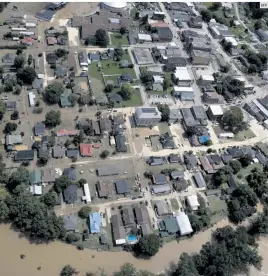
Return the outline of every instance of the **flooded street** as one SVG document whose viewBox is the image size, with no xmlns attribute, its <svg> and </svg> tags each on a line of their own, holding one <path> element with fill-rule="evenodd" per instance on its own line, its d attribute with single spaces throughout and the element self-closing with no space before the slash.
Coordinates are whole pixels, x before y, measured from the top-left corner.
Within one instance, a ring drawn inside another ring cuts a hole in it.
<svg viewBox="0 0 268 276">
<path fill-rule="evenodd" d="M 43 244 L 39 245 L 31 244 L 24 238 L 20 238 L 19 234 L 10 229 L 10 225 L 0 225 L 0 239 L 1 249 L 0 257 L 1 275 L 8 276 L 19 276 L 23 275 L 32 276 L 38 275 L 43 276 L 58 276 L 63 266 L 69 264 L 74 267 L 81 273 L 77 274 L 81 276 L 88 272 L 94 272 L 101 268 L 109 272 L 113 272 L 119 269 L 122 264 L 129 262 L 139 269 L 145 269 L 155 273 L 163 271 L 170 266 L 171 262 L 177 262 L 181 253 L 186 252 L 190 253 L 200 251 L 201 245 L 210 240 L 212 230 L 227 225 L 228 221 L 222 221 L 211 229 L 201 233 L 190 239 L 178 242 L 174 241 L 165 245 L 156 256 L 149 261 L 134 258 L 130 253 L 124 252 L 99 252 L 92 250 L 79 251 L 73 246 L 57 242 L 45 245 Z M 24 259 L 19 258 L 21 254 L 25 255 Z M 42 270 L 36 270 L 40 266 Z M 91 258 L 93 254 L 95 257 Z"/>
</svg>

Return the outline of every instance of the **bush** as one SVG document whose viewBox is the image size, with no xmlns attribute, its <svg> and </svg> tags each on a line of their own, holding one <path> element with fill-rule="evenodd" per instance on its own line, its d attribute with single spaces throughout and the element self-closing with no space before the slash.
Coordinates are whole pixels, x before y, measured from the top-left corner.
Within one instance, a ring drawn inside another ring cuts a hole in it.
<svg viewBox="0 0 268 276">
<path fill-rule="evenodd" d="M 243 177 L 240 173 L 239 175 L 238 173 L 237 178 L 242 179 Z"/>
<path fill-rule="evenodd" d="M 78 213 L 79 217 L 84 218 L 82 219 L 87 219 L 89 214 L 90 214 L 92 209 L 91 208 L 90 206 L 83 206 L 79 211 Z"/>
<path fill-rule="evenodd" d="M 69 244 L 70 243 L 76 242 L 80 240 L 80 236 L 74 233 L 70 233 L 66 236 L 66 240 Z"/>
<path fill-rule="evenodd" d="M 79 250 L 84 250 L 84 248 L 83 244 L 79 244 L 79 246 L 78 244 L 76 248 Z"/>
</svg>

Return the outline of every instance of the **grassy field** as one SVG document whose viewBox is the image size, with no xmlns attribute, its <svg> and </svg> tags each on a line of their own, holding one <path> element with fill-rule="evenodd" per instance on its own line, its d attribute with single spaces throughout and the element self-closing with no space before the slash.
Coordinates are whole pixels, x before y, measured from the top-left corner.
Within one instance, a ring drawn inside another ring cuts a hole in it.
<svg viewBox="0 0 268 276">
<path fill-rule="evenodd" d="M 129 43 L 127 35 L 122 35 L 118 33 L 113 33 L 111 34 L 110 35 L 111 41 L 111 45 L 116 46 L 125 45 L 129 45 Z"/>
<path fill-rule="evenodd" d="M 251 172 L 251 170 L 256 168 L 260 170 L 262 170 L 263 167 L 262 166 L 260 163 L 256 163 L 252 164 L 247 167 L 242 169 L 236 176 L 237 180 L 241 183 L 243 184 L 247 183 L 246 179 L 247 175 L 249 175 Z M 241 176 L 239 179 L 238 175 Z"/>
<path fill-rule="evenodd" d="M 246 129 L 248 130 L 241 131 L 235 135 L 235 140 L 243 141 L 246 140 L 250 139 L 255 137 L 255 135 L 250 129 Z"/>
<path fill-rule="evenodd" d="M 230 28 L 231 32 L 236 36 L 240 38 L 240 35 L 244 35 L 245 33 L 245 28 L 241 25 L 237 26 L 234 26 Z"/>
<path fill-rule="evenodd" d="M 213 2 L 202 2 L 202 5 L 206 6 L 208 9 L 211 5 L 212 7 Z"/>
<path fill-rule="evenodd" d="M 211 224 L 214 224 L 225 218 L 227 215 L 227 205 L 225 201 L 226 200 L 222 200 L 218 197 L 214 196 L 209 196 L 208 198 L 209 208 L 211 212 Z"/>
<path fill-rule="evenodd" d="M 176 198 L 171 198 L 173 199 L 170 199 L 171 206 L 174 211 L 175 211 L 179 210 L 179 206 L 178 202 Z"/>
</svg>

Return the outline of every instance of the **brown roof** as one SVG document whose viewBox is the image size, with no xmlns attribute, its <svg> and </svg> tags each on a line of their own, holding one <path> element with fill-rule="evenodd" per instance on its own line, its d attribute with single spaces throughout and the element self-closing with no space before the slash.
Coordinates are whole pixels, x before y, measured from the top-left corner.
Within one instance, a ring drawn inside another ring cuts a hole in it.
<svg viewBox="0 0 268 276">
<path fill-rule="evenodd" d="M 146 207 L 147 206 L 136 206 L 135 205 L 134 210 L 136 217 L 137 223 L 141 225 L 142 224 L 148 223 L 149 219 L 149 216 L 148 211 Z"/>
<path fill-rule="evenodd" d="M 99 182 L 97 182 L 97 188 L 99 196 L 100 197 L 109 197 L 111 194 L 111 190 L 107 183 Z"/>
<path fill-rule="evenodd" d="M 170 26 L 166 23 L 152 23 L 151 26 L 152 28 L 161 27 L 168 27 Z"/>
<path fill-rule="evenodd" d="M 52 45 L 57 44 L 57 40 L 56 37 L 47 37 L 47 43 L 48 45 Z"/>
</svg>

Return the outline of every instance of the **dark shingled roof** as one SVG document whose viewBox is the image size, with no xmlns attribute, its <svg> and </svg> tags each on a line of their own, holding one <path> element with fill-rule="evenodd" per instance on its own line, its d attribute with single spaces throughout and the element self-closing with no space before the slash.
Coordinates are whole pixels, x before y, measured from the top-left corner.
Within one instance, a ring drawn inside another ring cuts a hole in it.
<svg viewBox="0 0 268 276">
<path fill-rule="evenodd" d="M 63 192 L 64 196 L 64 199 L 68 204 L 75 203 L 77 199 L 77 186 L 73 184 L 73 185 L 68 186 Z"/>
</svg>

